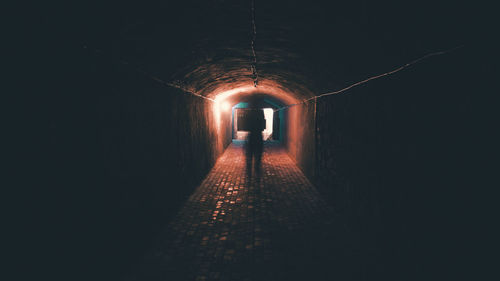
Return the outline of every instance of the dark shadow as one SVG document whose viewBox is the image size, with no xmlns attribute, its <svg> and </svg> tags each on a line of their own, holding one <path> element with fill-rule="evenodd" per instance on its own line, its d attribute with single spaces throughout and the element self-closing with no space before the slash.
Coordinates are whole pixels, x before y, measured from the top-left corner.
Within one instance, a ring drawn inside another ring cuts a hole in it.
<svg viewBox="0 0 500 281">
<path fill-rule="evenodd" d="M 253 108 L 248 110 L 245 122 L 249 133 L 248 134 L 245 145 L 246 159 L 246 171 L 248 179 L 252 179 L 252 165 L 257 181 L 261 176 L 261 161 L 263 150 L 263 141 L 262 132 L 265 128 L 265 124 L 264 113 L 262 109 L 257 109 Z"/>
</svg>

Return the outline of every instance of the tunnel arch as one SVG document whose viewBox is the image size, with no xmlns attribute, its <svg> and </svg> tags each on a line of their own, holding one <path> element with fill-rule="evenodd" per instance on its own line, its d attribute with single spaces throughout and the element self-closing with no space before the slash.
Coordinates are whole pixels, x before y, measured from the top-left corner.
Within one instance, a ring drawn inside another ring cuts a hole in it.
<svg viewBox="0 0 500 281">
<path fill-rule="evenodd" d="M 230 71 L 230 73 L 221 73 L 205 72 L 206 69 L 217 69 L 217 64 L 211 65 L 207 63 L 195 69 L 184 77 L 193 79 L 196 77 L 200 80 L 189 80 L 190 88 L 195 90 L 196 92 L 212 101 L 212 111 L 214 115 L 215 126 L 218 137 L 218 144 L 229 144 L 232 140 L 233 134 L 228 131 L 230 128 L 232 132 L 232 111 L 223 109 L 223 103 L 229 103 L 229 107 L 232 107 L 238 103 L 252 96 L 268 97 L 274 100 L 283 107 L 294 104 L 298 104 L 314 95 L 308 86 L 306 81 L 299 77 L 292 77 L 291 73 L 284 71 L 279 75 L 271 75 L 272 79 L 262 78 L 255 88 L 253 81 L 246 76 L 242 74 L 245 67 L 241 66 L 240 71 Z M 301 120 L 314 119 L 314 115 L 311 115 L 311 110 L 305 110 L 311 105 L 303 104 L 300 106 L 296 106 L 292 109 L 287 109 L 279 113 L 283 120 L 282 134 L 280 137 L 281 144 L 286 147 L 295 161 L 300 162 L 302 157 L 298 157 L 297 153 L 300 149 L 296 147 L 306 138 L 304 135 L 306 131 L 313 131 L 311 127 L 305 130 Z M 224 75 L 227 77 L 234 75 L 231 79 L 206 79 L 205 75 L 212 76 L 217 76 Z M 313 141 L 305 141 L 309 145 L 313 145 Z M 219 151 L 225 150 L 225 146 L 219 147 Z M 306 126 L 310 127 L 313 123 Z"/>
<path fill-rule="evenodd" d="M 279 88 L 265 87 L 260 87 L 256 88 L 252 86 L 251 87 L 247 86 L 248 87 L 241 87 L 226 91 L 216 94 L 214 99 L 215 103 L 229 102 L 230 104 L 234 104 L 249 97 L 256 95 L 267 96 L 271 97 L 277 100 L 283 105 L 287 105 L 294 104 L 300 101 L 289 92 L 285 91 Z"/>
<path fill-rule="evenodd" d="M 296 164 L 309 176 L 313 174 L 313 169 L 311 164 L 314 160 L 315 154 L 315 125 L 316 119 L 315 102 L 303 102 L 314 95 L 306 81 L 301 79 L 294 80 L 284 77 L 288 75 L 285 70 L 280 77 L 274 77 L 274 79 L 261 79 L 255 88 L 252 81 L 245 76 L 233 77 L 233 82 L 214 81 L 208 82 L 203 80 L 199 81 L 190 81 L 194 88 L 203 96 L 210 99 L 213 113 L 217 137 L 217 147 L 220 155 L 233 140 L 233 110 L 223 110 L 223 104 L 228 103 L 231 108 L 242 100 L 254 96 L 268 97 L 277 101 L 283 109 L 275 112 L 280 116 L 279 141 Z M 297 105 L 291 107 L 288 105 Z"/>
<path fill-rule="evenodd" d="M 350 1 L 315 4 L 305 1 L 256 1 L 255 22 L 258 34 L 252 34 L 249 1 L 158 1 L 150 6 L 124 2 L 81 5 L 72 21 L 79 22 L 76 27 L 58 24 L 76 36 L 67 54 L 80 54 L 76 59 L 64 59 L 76 72 L 66 71 L 70 79 L 59 79 L 63 86 L 47 91 L 53 96 L 38 95 L 44 106 L 36 106 L 51 114 L 51 123 L 45 123 L 43 131 L 49 131 L 54 149 L 46 149 L 54 166 L 41 162 L 49 174 L 60 181 L 61 190 L 71 190 L 85 207 L 93 207 L 88 220 L 73 220 L 96 237 L 104 233 L 107 238 L 97 239 L 87 258 L 98 264 L 128 264 L 118 260 L 136 256 L 129 241 L 149 241 L 158 233 L 157 224 L 166 220 L 205 177 L 231 142 L 230 114 L 218 108 L 223 101 L 234 103 L 247 96 L 265 94 L 280 100 L 285 105 L 300 104 L 280 111 L 289 123 L 282 143 L 290 157 L 312 182 L 333 198 L 342 221 L 363 230 L 374 229 L 374 237 L 389 238 L 414 233 L 415 245 L 422 246 L 422 255 L 407 254 L 380 264 L 380 268 L 394 268 L 393 263 L 405 259 L 412 262 L 397 267 L 402 270 L 419 267 L 436 245 L 421 239 L 426 225 L 400 219 L 412 218 L 422 221 L 440 216 L 420 216 L 421 210 L 437 192 L 445 198 L 452 194 L 431 176 L 425 177 L 427 166 L 436 171 L 450 168 L 450 180 L 454 174 L 470 175 L 467 166 L 445 160 L 445 154 L 463 156 L 475 126 L 467 109 L 481 81 L 474 77 L 488 60 L 477 60 L 477 52 L 458 50 L 450 58 L 440 57 L 390 77 L 352 89 L 348 94 L 334 95 L 302 102 L 317 95 L 337 90 L 420 57 L 425 54 L 463 44 L 463 33 L 474 29 L 456 9 L 443 4 L 397 4 L 362 1 Z M 401 252 L 399 245 L 411 245 L 402 238 L 399 243 L 390 244 L 388 253 Z M 258 82 L 255 88 L 253 66 L 258 72 Z M 99 249 L 113 246 L 107 254 Z M 385 228 L 375 228 L 372 222 L 381 224 Z M 137 251 L 147 247 L 136 243 Z M 90 274 L 86 280 L 101 274 Z"/>
<path fill-rule="evenodd" d="M 263 94 L 271 96 L 279 100 L 284 104 L 287 105 L 296 103 L 300 101 L 302 95 L 307 96 L 302 92 L 298 93 L 283 86 L 278 82 L 270 80 L 264 80 L 259 86 L 255 87 L 250 83 L 236 83 L 222 86 L 217 89 L 207 96 L 213 98 L 215 102 L 229 101 L 239 99 L 237 98 L 242 98 L 256 94 Z"/>
</svg>

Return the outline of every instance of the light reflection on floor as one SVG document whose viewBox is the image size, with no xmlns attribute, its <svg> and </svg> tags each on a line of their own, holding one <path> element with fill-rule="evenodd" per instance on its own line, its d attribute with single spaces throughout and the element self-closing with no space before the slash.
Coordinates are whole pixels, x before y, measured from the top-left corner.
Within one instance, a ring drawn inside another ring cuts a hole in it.
<svg viewBox="0 0 500 281">
<path fill-rule="evenodd" d="M 317 245 L 317 241 L 328 239 L 328 232 L 334 225 L 334 216 L 332 210 L 321 198 L 319 194 L 277 142 L 267 142 L 263 158 L 263 177 L 259 183 L 255 180 L 247 181 L 244 169 L 243 141 L 235 141 L 226 151 L 206 178 L 184 205 L 179 213 L 167 227 L 155 250 L 150 253 L 139 270 L 127 276 L 126 280 L 287 280 L 296 277 L 305 278 L 309 270 L 316 270 L 321 262 L 311 262 L 328 254 L 328 246 Z"/>
</svg>

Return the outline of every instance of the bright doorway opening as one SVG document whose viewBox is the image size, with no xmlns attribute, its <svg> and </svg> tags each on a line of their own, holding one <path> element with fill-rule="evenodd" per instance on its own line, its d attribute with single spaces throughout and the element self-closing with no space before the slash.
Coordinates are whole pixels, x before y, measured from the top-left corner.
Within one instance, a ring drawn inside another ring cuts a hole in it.
<svg viewBox="0 0 500 281">
<path fill-rule="evenodd" d="M 240 107 L 235 107 L 233 110 L 233 127 L 234 133 L 233 138 L 237 140 L 245 140 L 248 134 L 248 133 L 242 125 L 244 122 L 245 117 L 246 119 L 246 114 L 249 109 Z M 273 132 L 273 128 L 274 110 L 271 108 L 263 108 L 264 115 L 265 121 L 266 126 L 262 133 L 263 140 L 268 140 L 272 138 Z"/>
</svg>

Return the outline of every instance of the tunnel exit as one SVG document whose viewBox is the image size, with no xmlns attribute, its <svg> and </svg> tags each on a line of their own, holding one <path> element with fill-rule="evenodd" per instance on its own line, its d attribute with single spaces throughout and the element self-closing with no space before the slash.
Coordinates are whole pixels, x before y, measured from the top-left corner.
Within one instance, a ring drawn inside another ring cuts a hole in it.
<svg viewBox="0 0 500 281">
<path fill-rule="evenodd" d="M 248 132 L 246 125 L 247 114 L 249 110 L 246 106 L 246 103 L 240 103 L 233 107 L 232 113 L 233 127 L 233 139 L 238 140 L 243 140 L 247 138 Z M 274 123 L 274 119 L 276 119 L 273 108 L 261 108 L 264 113 L 265 124 L 265 128 L 262 133 L 263 140 L 277 140 L 277 134 L 272 132 L 277 129 Z"/>
</svg>

